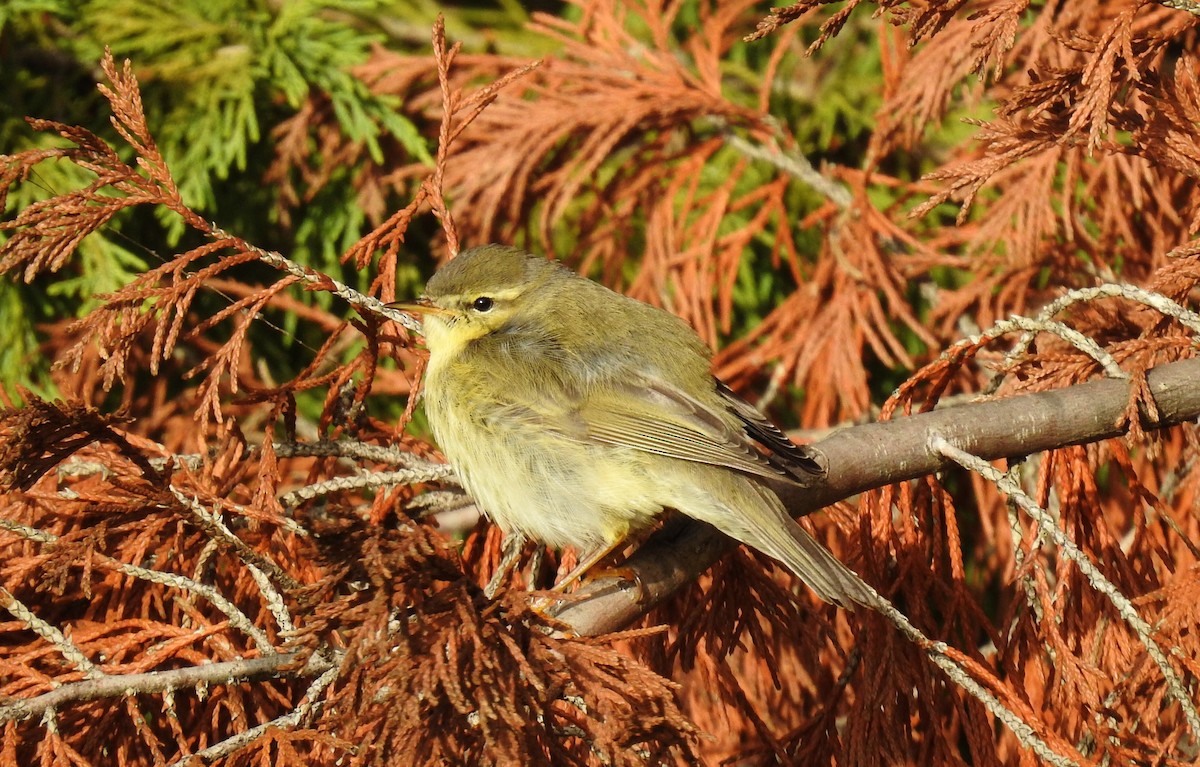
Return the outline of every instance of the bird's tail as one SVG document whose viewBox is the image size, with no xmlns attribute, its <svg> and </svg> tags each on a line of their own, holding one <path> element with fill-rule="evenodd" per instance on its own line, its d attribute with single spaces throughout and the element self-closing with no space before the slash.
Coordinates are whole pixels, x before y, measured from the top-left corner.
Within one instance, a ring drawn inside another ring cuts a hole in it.
<svg viewBox="0 0 1200 767">
<path fill-rule="evenodd" d="M 849 608 L 855 603 L 874 609 L 878 606 L 882 598 L 876 591 L 842 563 L 787 514 L 778 498 L 765 487 L 756 486 L 766 507 L 755 525 L 749 525 L 741 532 L 745 535 L 732 535 L 744 543 L 769 556 L 784 565 L 809 586 L 822 600 Z"/>
</svg>

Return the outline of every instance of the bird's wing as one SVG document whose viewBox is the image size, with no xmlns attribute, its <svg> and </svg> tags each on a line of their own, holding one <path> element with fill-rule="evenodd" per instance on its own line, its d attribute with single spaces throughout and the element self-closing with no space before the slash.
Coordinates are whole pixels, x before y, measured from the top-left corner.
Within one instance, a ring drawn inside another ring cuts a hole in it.
<svg viewBox="0 0 1200 767">
<path fill-rule="evenodd" d="M 814 458 L 811 449 L 792 442 L 785 433 L 748 402 L 740 397 L 722 382 L 717 380 L 717 392 L 729 409 L 742 423 L 747 435 L 762 445 L 769 451 L 765 458 L 773 465 L 782 470 L 791 478 L 804 485 L 814 477 L 823 476 L 827 470 Z"/>
<path fill-rule="evenodd" d="M 709 406 L 663 381 L 643 380 L 630 381 L 584 398 L 575 416 L 581 419 L 588 438 L 600 443 L 636 449 L 682 460 L 720 466 L 776 480 L 804 481 L 824 472 L 804 449 L 791 443 L 786 436 L 750 405 L 722 385 L 717 386 L 719 398 Z M 755 447 L 755 440 L 772 452 L 765 454 Z"/>
</svg>

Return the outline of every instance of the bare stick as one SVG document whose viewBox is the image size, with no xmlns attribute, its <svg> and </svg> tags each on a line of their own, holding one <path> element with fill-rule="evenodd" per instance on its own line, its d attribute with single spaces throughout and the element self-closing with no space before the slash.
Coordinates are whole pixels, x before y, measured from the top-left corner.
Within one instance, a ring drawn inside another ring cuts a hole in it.
<svg viewBox="0 0 1200 767">
<path fill-rule="evenodd" d="M 157 672 L 104 676 L 79 682 L 69 683 L 48 692 L 29 699 L 0 698 L 0 721 L 21 720 L 40 715 L 71 702 L 140 694 L 154 694 L 211 684 L 227 684 L 271 678 L 318 676 L 335 667 L 334 660 L 314 653 L 304 666 L 296 666 L 300 656 L 294 652 L 251 659 L 236 660 Z"/>
</svg>

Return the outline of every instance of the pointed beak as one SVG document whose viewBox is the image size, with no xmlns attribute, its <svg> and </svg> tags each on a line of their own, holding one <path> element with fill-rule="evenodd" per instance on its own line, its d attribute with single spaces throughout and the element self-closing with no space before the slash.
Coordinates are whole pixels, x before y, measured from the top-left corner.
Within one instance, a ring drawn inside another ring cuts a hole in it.
<svg viewBox="0 0 1200 767">
<path fill-rule="evenodd" d="M 433 314 L 434 315 L 442 315 L 447 314 L 446 310 L 438 307 L 425 297 L 421 297 L 411 301 L 392 302 L 385 305 L 390 308 L 414 314 L 421 315 Z"/>
</svg>

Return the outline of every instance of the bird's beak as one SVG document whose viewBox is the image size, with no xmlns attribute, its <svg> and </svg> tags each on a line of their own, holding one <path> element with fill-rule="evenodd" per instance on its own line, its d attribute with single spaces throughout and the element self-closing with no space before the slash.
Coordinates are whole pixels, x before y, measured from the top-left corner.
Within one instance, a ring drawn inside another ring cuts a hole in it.
<svg viewBox="0 0 1200 767">
<path fill-rule="evenodd" d="M 427 297 L 421 297 L 411 301 L 394 302 L 386 304 L 387 307 L 414 314 L 423 315 L 431 314 L 434 315 L 442 315 L 447 314 L 447 311 L 435 305 Z"/>
</svg>

